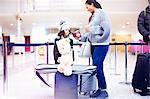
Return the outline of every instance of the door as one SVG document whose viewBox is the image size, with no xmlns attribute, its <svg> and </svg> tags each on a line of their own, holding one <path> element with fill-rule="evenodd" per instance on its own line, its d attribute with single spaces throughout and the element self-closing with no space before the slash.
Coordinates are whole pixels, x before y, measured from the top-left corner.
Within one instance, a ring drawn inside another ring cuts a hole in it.
<svg viewBox="0 0 150 99">
<path fill-rule="evenodd" d="M 25 38 L 25 44 L 30 44 L 30 36 L 24 36 Z M 25 46 L 25 52 L 30 52 L 30 46 Z"/>
</svg>

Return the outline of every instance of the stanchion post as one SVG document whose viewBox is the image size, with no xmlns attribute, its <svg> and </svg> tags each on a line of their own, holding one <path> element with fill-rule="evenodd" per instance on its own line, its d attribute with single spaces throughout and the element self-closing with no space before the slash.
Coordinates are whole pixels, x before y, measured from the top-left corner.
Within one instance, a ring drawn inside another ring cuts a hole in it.
<svg viewBox="0 0 150 99">
<path fill-rule="evenodd" d="M 117 46 L 115 41 L 115 74 L 112 75 L 121 75 L 117 73 Z"/>
<path fill-rule="evenodd" d="M 111 65 L 111 46 L 109 46 L 109 64 L 111 67 L 110 63 Z"/>
<path fill-rule="evenodd" d="M 117 45 L 115 43 L 115 75 L 120 75 L 118 74 L 117 73 Z"/>
<path fill-rule="evenodd" d="M 46 55 L 47 55 L 46 58 L 46 63 L 49 64 L 49 52 L 48 45 L 50 44 L 46 43 L 46 50 L 47 48 L 46 52 L 47 50 Z"/>
<path fill-rule="evenodd" d="M 127 54 L 128 50 L 127 46 L 127 42 L 125 42 L 125 82 L 127 85 L 127 75 L 128 77 L 127 72 L 127 64 L 128 66 L 127 61 L 128 55 Z"/>
<path fill-rule="evenodd" d="M 128 52 L 128 42 L 125 42 L 125 82 L 121 82 L 119 83 L 131 84 L 131 82 L 127 82 L 127 77 L 128 79 L 127 75 L 128 77 L 127 69 L 128 65 L 127 67 L 128 63 L 127 65 L 128 61 L 127 62 L 128 54 L 127 56 Z"/>
<path fill-rule="evenodd" d="M 8 78 L 7 65 L 7 42 L 5 42 L 4 35 L 5 34 L 2 34 L 3 42 L 3 95 L 5 96 L 7 94 L 8 88 Z"/>
<path fill-rule="evenodd" d="M 110 69 L 114 69 L 114 67 L 112 67 L 111 62 L 112 62 L 111 59 L 111 45 L 109 45 L 109 65 Z"/>
<path fill-rule="evenodd" d="M 12 68 L 14 69 L 15 68 L 14 61 L 14 42 L 12 45 Z"/>
<path fill-rule="evenodd" d="M 46 63 L 49 64 L 49 45 L 48 47 L 49 43 L 47 41 L 46 46 Z M 47 74 L 47 81 L 49 81 L 49 74 Z"/>
<path fill-rule="evenodd" d="M 36 46 L 33 46 L 34 58 L 35 67 L 37 64 L 37 53 Z"/>
<path fill-rule="evenodd" d="M 91 65 L 91 61 L 89 56 L 89 67 Z"/>
</svg>

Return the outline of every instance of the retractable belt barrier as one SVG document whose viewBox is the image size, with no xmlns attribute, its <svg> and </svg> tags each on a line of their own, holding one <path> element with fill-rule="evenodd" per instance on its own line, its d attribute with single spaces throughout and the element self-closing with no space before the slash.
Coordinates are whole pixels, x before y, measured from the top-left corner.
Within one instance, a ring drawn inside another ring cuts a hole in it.
<svg viewBox="0 0 150 99">
<path fill-rule="evenodd" d="M 58 71 L 56 69 L 57 66 L 55 64 L 54 67 L 51 65 L 49 65 L 48 58 L 49 58 L 48 55 L 48 46 L 50 45 L 54 45 L 54 43 L 44 43 L 36 44 L 38 43 L 34 44 L 20 44 L 12 43 L 8 43 L 7 46 L 13 46 L 11 47 L 16 46 L 40 46 L 44 45 L 47 46 L 47 64 L 45 65 L 36 66 L 35 70 L 40 74 L 50 73 Z M 82 74 L 92 72 L 97 68 L 94 66 L 85 66 L 85 67 L 81 65 L 77 66 L 74 67 L 73 65 L 73 73 L 76 74 Z M 118 43 L 114 42 L 116 43 L 111 43 L 108 45 L 119 45 L 117 46 L 122 45 L 126 46 L 125 47 L 125 83 L 127 83 L 127 46 L 130 45 L 148 45 L 145 43 L 127 43 L 129 42 L 122 43 Z M 81 45 L 81 43 L 75 43 L 77 44 L 73 44 L 76 45 Z M 4 73 L 3 77 L 7 79 L 5 76 L 6 76 Z M 0 44 L 1 47 L 3 47 L 3 44 Z M 6 68 L 4 64 L 4 69 Z M 6 48 L 5 50 L 7 50 Z M 4 61 L 6 61 L 5 59 Z M 47 66 L 49 67 L 46 67 Z M 76 68 L 77 67 L 79 68 Z"/>
<path fill-rule="evenodd" d="M 8 46 L 36 46 L 49 45 L 54 45 L 54 43 L 35 43 L 29 44 L 15 43 L 8 43 Z M 149 45 L 145 43 L 128 43 L 127 41 L 127 45 Z M 119 43 L 115 42 L 117 43 L 109 43 L 109 45 L 125 45 L 125 43 Z M 80 43 L 74 43 L 76 44 L 72 44 L 75 45 L 83 45 Z M 3 45 L 1 44 L 0 44 L 1 47 Z"/>
</svg>

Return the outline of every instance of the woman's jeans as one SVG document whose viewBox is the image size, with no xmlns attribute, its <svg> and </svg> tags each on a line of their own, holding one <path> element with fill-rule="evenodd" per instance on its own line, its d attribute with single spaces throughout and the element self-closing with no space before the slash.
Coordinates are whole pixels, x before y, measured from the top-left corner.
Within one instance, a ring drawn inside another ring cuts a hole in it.
<svg viewBox="0 0 150 99">
<path fill-rule="evenodd" d="M 105 77 L 103 69 L 103 63 L 106 55 L 108 51 L 109 45 L 92 45 L 92 53 L 93 65 L 97 66 L 97 70 L 96 68 L 97 73 L 98 85 L 99 89 L 106 89 L 107 88 L 106 83 Z"/>
</svg>

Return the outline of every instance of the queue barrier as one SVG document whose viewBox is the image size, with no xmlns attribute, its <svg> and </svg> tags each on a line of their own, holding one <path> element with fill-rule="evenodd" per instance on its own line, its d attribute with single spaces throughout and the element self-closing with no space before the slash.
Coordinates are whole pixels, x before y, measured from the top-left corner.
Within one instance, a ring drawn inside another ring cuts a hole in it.
<svg viewBox="0 0 150 99">
<path fill-rule="evenodd" d="M 16 46 L 43 46 L 43 45 L 47 46 L 47 53 L 46 51 L 47 55 L 47 62 L 45 63 L 49 64 L 49 60 L 48 62 L 49 58 L 48 53 L 49 53 L 48 48 L 49 45 L 54 45 L 54 43 L 42 43 L 36 44 L 38 43 L 34 44 L 21 44 L 17 43 L 19 44 L 15 43 L 7 43 L 7 42 L 3 40 L 3 44 L 0 44 L 1 47 L 3 47 L 3 57 L 4 61 L 3 68 L 4 68 L 3 71 L 4 75 L 3 73 L 3 79 L 4 77 L 3 82 L 3 86 L 4 92 L 7 88 L 6 89 L 7 85 L 8 81 L 7 83 L 8 78 L 7 75 L 8 77 L 7 73 L 8 75 L 7 70 L 7 62 L 6 64 L 7 60 L 7 53 L 6 55 L 7 51 L 7 47 L 5 46 L 13 46 L 11 47 Z M 111 43 L 109 44 L 110 46 L 113 45 L 117 46 L 122 45 L 126 46 L 125 47 L 125 84 L 128 84 L 127 79 L 127 74 L 128 76 L 127 70 L 128 66 L 127 65 L 127 56 L 128 58 L 127 53 L 128 53 L 127 49 L 128 45 L 148 45 L 145 43 L 127 43 L 129 42 L 122 43 L 118 43 L 114 42 L 116 43 Z M 81 43 L 76 43 L 78 44 L 73 44 L 76 45 L 81 45 Z M 116 61 L 116 58 L 115 59 Z"/>
</svg>

